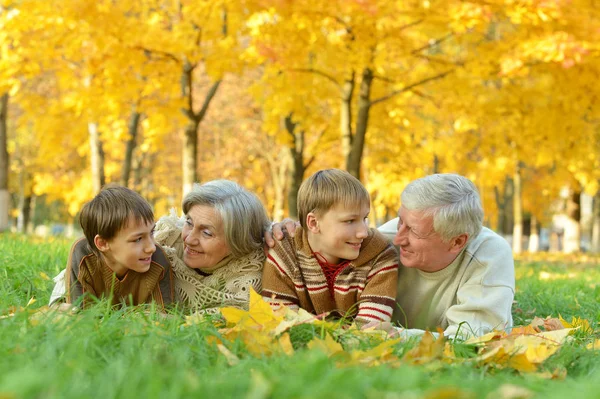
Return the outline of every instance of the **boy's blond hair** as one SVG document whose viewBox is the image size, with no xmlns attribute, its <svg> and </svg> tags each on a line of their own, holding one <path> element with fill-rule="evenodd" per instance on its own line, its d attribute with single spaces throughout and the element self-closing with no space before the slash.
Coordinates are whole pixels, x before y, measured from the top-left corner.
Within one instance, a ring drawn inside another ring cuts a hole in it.
<svg viewBox="0 0 600 399">
<path fill-rule="evenodd" d="M 110 240 L 116 236 L 120 230 L 126 227 L 131 219 L 149 224 L 154 223 L 154 215 L 150 205 L 144 198 L 134 191 L 125 187 L 114 184 L 109 184 L 102 189 L 93 199 L 85 204 L 81 210 L 79 219 L 83 232 L 90 247 L 94 253 L 99 254 L 99 251 L 94 242 L 95 235 L 98 235 L 106 240 Z"/>
<path fill-rule="evenodd" d="M 300 187 L 297 198 L 297 206 L 300 223 L 304 229 L 307 229 L 306 221 L 307 215 L 311 212 L 322 215 L 333 207 L 339 205 L 346 207 L 359 206 L 365 204 L 370 206 L 370 195 L 360 181 L 345 171 L 337 169 L 325 169 L 317 172 L 304 181 Z"/>
</svg>

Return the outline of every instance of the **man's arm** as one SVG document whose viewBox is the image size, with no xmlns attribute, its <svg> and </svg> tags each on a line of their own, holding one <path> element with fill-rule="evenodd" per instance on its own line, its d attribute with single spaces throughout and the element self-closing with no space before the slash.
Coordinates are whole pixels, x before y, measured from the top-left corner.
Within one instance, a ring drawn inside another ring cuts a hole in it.
<svg viewBox="0 0 600 399">
<path fill-rule="evenodd" d="M 475 285 L 470 284 L 459 288 L 457 295 L 458 304 L 451 306 L 446 313 L 446 318 L 448 322 L 448 326 L 444 332 L 445 336 L 459 336 L 463 337 L 476 336 L 481 336 L 493 330 L 504 330 L 512 328 L 512 320 L 511 309 L 514 296 L 514 292 L 512 288 L 507 286 L 497 286 Z"/>
<path fill-rule="evenodd" d="M 471 335 L 480 336 L 492 330 L 504 330 L 512 328 L 512 315 L 511 311 L 515 288 L 514 260 L 512 254 L 512 250 L 506 240 L 486 228 L 481 234 L 486 234 L 487 238 L 472 252 L 472 259 L 466 271 L 473 270 L 471 276 L 459 286 L 456 298 L 456 303 L 447 310 L 445 315 L 448 325 L 444 333 L 446 335 L 466 336 Z"/>
</svg>

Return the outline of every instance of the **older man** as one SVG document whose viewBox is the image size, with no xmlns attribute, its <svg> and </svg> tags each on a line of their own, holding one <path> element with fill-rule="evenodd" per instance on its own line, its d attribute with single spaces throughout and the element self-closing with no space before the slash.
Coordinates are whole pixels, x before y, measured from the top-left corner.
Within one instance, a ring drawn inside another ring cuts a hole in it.
<svg viewBox="0 0 600 399">
<path fill-rule="evenodd" d="M 493 329 L 508 329 L 512 327 L 511 307 L 515 288 L 514 265 L 511 248 L 504 239 L 489 229 L 482 226 L 483 212 L 480 197 L 474 184 L 467 178 L 454 174 L 434 174 L 411 182 L 402 193 L 398 218 L 381 226 L 379 230 L 388 236 L 399 249 L 401 266 L 399 272 L 397 304 L 393 319 L 403 326 L 405 335 L 419 334 L 426 329 L 434 331 L 440 326 L 446 336 L 461 336 L 482 335 Z M 281 239 L 281 224 L 276 224 L 273 230 L 274 237 Z M 294 229 L 290 223 L 285 223 L 288 232 Z"/>
<path fill-rule="evenodd" d="M 479 195 L 473 183 L 465 177 L 454 174 L 435 174 L 411 182 L 402 193 L 398 218 L 381 226 L 379 230 L 388 236 L 399 249 L 401 264 L 397 298 L 398 306 L 394 313 L 394 319 L 408 329 L 434 329 L 438 327 L 444 328 L 444 335 L 453 336 L 481 335 L 493 329 L 506 329 L 512 327 L 511 307 L 515 288 L 514 265 L 511 248 L 504 239 L 489 229 L 482 226 L 483 212 Z"/>
</svg>

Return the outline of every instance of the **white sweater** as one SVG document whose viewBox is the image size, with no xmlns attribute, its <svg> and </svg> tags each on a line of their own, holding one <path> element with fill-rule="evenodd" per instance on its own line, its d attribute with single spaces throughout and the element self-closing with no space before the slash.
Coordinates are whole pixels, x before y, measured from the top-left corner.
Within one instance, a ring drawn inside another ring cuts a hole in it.
<svg viewBox="0 0 600 399">
<path fill-rule="evenodd" d="M 480 233 L 472 239 L 454 261 L 444 269 L 431 273 L 411 268 L 400 267 L 397 297 L 398 306 L 394 311 L 393 320 L 398 322 L 408 329 L 428 330 L 433 331 L 438 327 L 442 328 L 446 336 L 461 336 L 482 335 L 493 329 L 500 330 L 510 329 L 512 324 L 511 306 L 514 298 L 515 284 L 514 262 L 510 246 L 503 238 L 484 226 Z M 396 234 L 398 220 L 394 219 L 378 228 L 390 239 Z"/>
</svg>

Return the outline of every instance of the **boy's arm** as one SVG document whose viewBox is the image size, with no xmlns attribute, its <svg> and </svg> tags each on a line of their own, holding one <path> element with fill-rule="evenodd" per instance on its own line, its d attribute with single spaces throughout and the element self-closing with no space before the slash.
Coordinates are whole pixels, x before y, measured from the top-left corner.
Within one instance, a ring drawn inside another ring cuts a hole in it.
<svg viewBox="0 0 600 399">
<path fill-rule="evenodd" d="M 356 319 L 361 323 L 367 323 L 375 321 L 386 322 L 391 320 L 396 297 L 398 277 L 398 265 L 397 254 L 392 245 L 389 245 L 380 255 L 374 263 L 374 266 L 367 277 L 365 288 L 360 298 L 358 312 Z"/>
<path fill-rule="evenodd" d="M 164 306 L 171 305 L 174 301 L 174 286 L 173 269 L 165 250 L 159 245 L 156 245 L 156 250 L 151 259 L 162 266 L 164 270 L 163 278 L 159 282 L 159 287 L 163 301 Z"/>
<path fill-rule="evenodd" d="M 288 266 L 284 264 L 278 254 L 283 248 L 282 241 L 279 241 L 275 244 L 275 248 L 269 249 L 263 270 L 262 279 L 262 296 L 271 306 L 275 310 L 279 308 L 283 305 L 295 310 L 299 310 L 299 301 L 293 281 L 289 274 L 289 270 Z"/>
<path fill-rule="evenodd" d="M 83 294 L 83 288 L 78 278 L 80 270 L 80 263 L 83 258 L 81 249 L 81 245 L 86 245 L 84 238 L 76 241 L 71 248 L 66 269 L 65 276 L 66 298 L 66 303 L 75 303 Z"/>
</svg>

